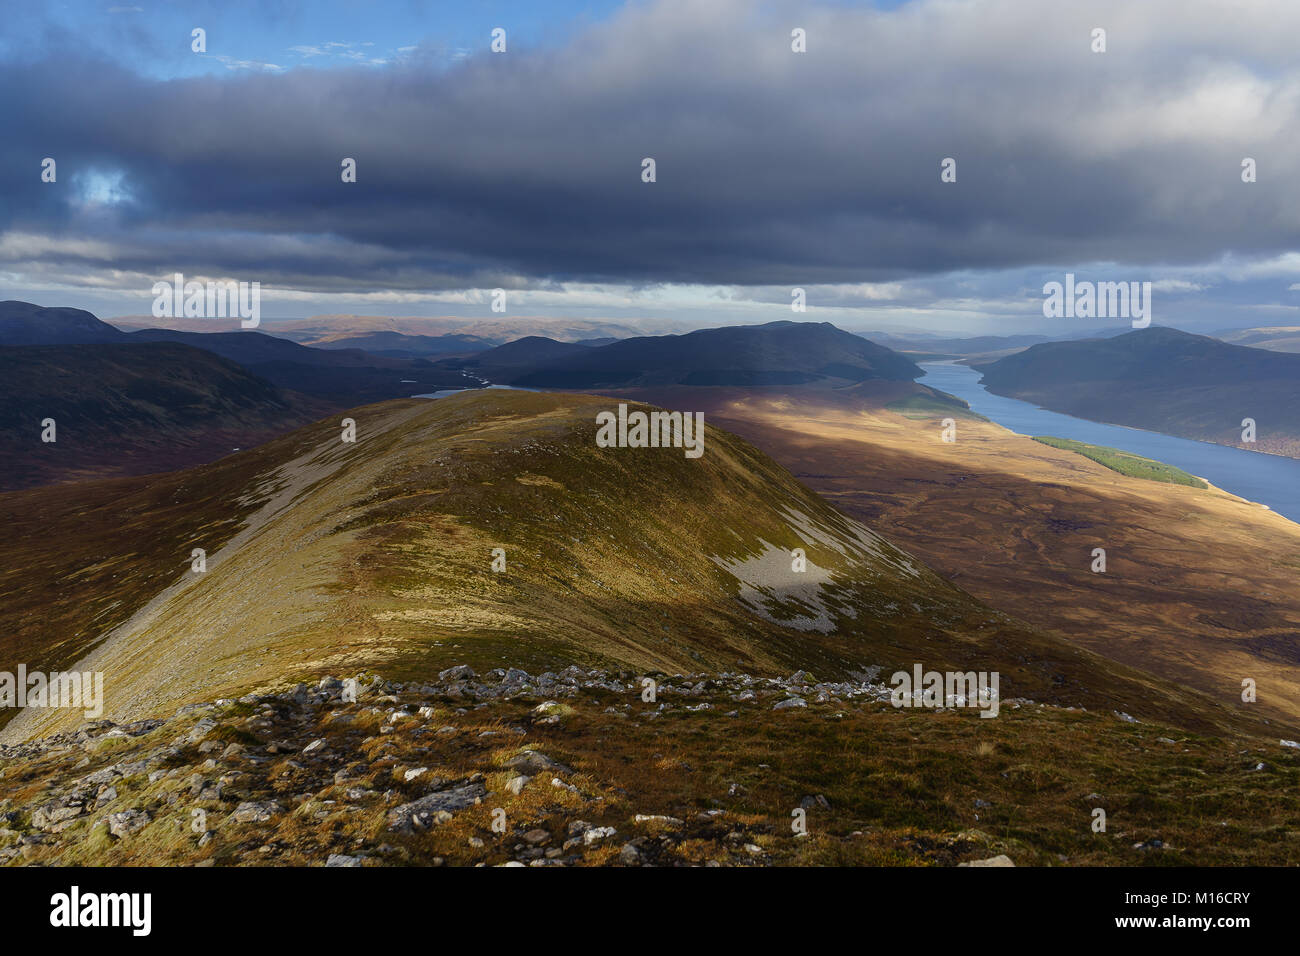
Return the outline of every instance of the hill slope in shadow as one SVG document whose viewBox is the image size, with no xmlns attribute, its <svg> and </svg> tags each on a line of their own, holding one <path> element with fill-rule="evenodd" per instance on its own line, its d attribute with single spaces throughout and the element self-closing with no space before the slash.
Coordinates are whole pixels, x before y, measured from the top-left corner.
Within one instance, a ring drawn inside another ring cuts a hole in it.
<svg viewBox="0 0 1300 956">
<path fill-rule="evenodd" d="M 905 356 L 828 324 L 781 321 L 755 326 L 733 326 L 673 335 L 635 337 L 592 348 L 542 338 L 509 344 L 466 360 L 450 360 L 449 366 L 463 368 L 497 382 L 524 387 L 578 389 L 660 385 L 749 386 L 831 383 L 845 384 L 879 379 L 905 381 L 919 377 L 922 371 Z"/>
<path fill-rule="evenodd" d="M 972 363 L 984 376 L 982 382 L 990 391 L 1084 418 L 1300 458 L 1300 355 L 1235 345 L 1169 328 L 1152 327 L 1112 338 L 1039 344 L 991 363 Z M 1257 442 L 1242 444 L 1242 420 L 1250 417 L 1257 422 Z"/>
<path fill-rule="evenodd" d="M 87 478 L 148 473 L 194 465 L 267 440 L 315 418 L 329 409 L 328 403 L 286 391 L 209 352 L 180 344 L 91 344 L 0 348 L 0 401 L 7 413 L 0 427 L 0 490 Z M 45 420 L 54 421 L 54 442 L 42 441 Z"/>
</svg>

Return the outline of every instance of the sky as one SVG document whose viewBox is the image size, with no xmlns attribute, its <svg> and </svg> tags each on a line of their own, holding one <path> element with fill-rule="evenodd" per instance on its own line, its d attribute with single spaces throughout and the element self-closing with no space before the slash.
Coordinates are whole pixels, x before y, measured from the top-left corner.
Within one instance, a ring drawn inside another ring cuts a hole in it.
<svg viewBox="0 0 1300 956">
<path fill-rule="evenodd" d="M 1043 284 L 1064 279 L 1152 282 L 1153 322 L 1202 332 L 1232 327 L 1300 325 L 1300 5 L 1291 0 L 915 0 L 877 3 L 710 0 L 463 2 L 140 2 L 13 5 L 0 41 L 0 297 L 88 309 L 104 317 L 149 313 L 154 283 L 171 278 L 259 282 L 267 318 L 337 314 L 491 317 L 492 289 L 504 289 L 510 316 L 668 320 L 694 326 L 795 318 L 866 330 L 1074 334 L 1085 322 L 1113 328 L 1115 319 L 1045 318 Z M 791 313 L 794 288 L 805 290 L 807 312 Z M 343 159 L 356 160 L 356 182 L 342 182 Z M 505 30 L 505 52 L 491 50 L 493 29 Z M 44 159 L 55 159 L 55 181 L 42 181 Z M 805 31 L 805 52 L 791 49 L 794 29 Z M 643 182 L 644 159 L 655 160 L 655 182 Z M 955 160 L 955 182 L 941 177 L 944 159 Z M 1245 159 L 1254 160 L 1255 182 L 1242 181 Z M 1105 29 L 1106 51 L 1096 52 L 1095 29 Z"/>
</svg>

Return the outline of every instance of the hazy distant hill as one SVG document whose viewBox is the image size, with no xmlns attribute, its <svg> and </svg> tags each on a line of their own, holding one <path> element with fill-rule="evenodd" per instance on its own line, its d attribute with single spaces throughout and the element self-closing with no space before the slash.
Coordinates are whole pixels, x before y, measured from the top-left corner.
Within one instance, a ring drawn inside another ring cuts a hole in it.
<svg viewBox="0 0 1300 956">
<path fill-rule="evenodd" d="M 625 339 L 590 349 L 543 339 L 524 340 L 478 356 L 464 364 L 492 381 L 528 387 L 589 389 L 607 387 L 678 385 L 731 386 L 793 385 L 831 382 L 849 383 L 877 379 L 908 381 L 922 374 L 915 364 L 889 349 L 843 331 L 830 324 L 781 321 L 758 326 L 733 326 L 674 335 Z"/>
<path fill-rule="evenodd" d="M 7 346 L 75 344 L 86 344 L 128 341 L 126 334 L 102 321 L 89 312 L 71 308 L 46 308 L 30 303 L 14 300 L 0 302 L 0 345 Z"/>
<path fill-rule="evenodd" d="M 206 351 L 168 343 L 0 347 L 0 406 L 7 412 L 0 424 L 0 488 L 10 489 L 87 477 L 139 474 L 198 464 L 259 443 L 324 414 L 330 406 L 282 390 L 233 363 Z M 43 420 L 54 419 L 56 442 L 42 442 Z"/>
<path fill-rule="evenodd" d="M 1285 352 L 1300 352 L 1300 327 L 1264 327 L 1229 330 L 1215 333 L 1215 337 L 1227 343 Z"/>
<path fill-rule="evenodd" d="M 351 348 L 364 350 L 372 354 L 399 357 L 441 355 L 452 353 L 480 352 L 498 345 L 500 341 L 473 335 L 447 334 L 441 335 L 410 335 L 392 331 L 378 331 L 366 334 L 322 341 L 316 344 L 315 348 L 330 350 Z"/>
<path fill-rule="evenodd" d="M 484 307 L 484 318 L 472 319 L 461 317 L 382 317 L 340 314 L 320 315 L 305 319 L 276 322 L 276 333 L 307 344 L 320 345 L 332 340 L 386 331 L 419 336 L 464 335 L 505 342 L 532 335 L 541 335 L 561 341 L 574 341 L 608 336 L 622 338 L 636 335 L 655 334 L 678 327 L 678 323 L 666 320 L 646 320 L 632 319 L 625 322 L 525 316 L 507 317 L 491 313 Z"/>
<path fill-rule="evenodd" d="M 1107 339 L 1040 344 L 992 363 L 975 365 L 984 375 L 983 383 L 992 391 L 1084 418 L 1132 426 L 1176 435 L 1300 457 L 1300 355 L 1226 344 L 1216 339 L 1168 328 L 1154 327 Z M 1257 441 L 1252 445 L 1241 443 L 1242 420 L 1251 417 L 1257 424 Z"/>
<path fill-rule="evenodd" d="M 481 338 L 494 345 L 531 335 L 543 335 L 560 341 L 576 341 L 607 337 L 618 338 L 667 332 L 680 328 L 680 323 L 668 320 L 631 319 L 624 322 L 524 316 L 511 318 L 492 313 L 484 306 L 484 318 L 444 317 L 394 317 L 328 314 L 299 319 L 274 319 L 263 317 L 261 331 L 308 345 L 322 347 L 333 341 L 368 336 L 375 333 L 387 332 L 416 337 L 463 336 Z M 112 324 L 122 329 L 168 328 L 209 333 L 220 319 L 157 319 L 149 315 L 114 316 Z M 227 325 L 238 331 L 238 319 Z"/>
</svg>

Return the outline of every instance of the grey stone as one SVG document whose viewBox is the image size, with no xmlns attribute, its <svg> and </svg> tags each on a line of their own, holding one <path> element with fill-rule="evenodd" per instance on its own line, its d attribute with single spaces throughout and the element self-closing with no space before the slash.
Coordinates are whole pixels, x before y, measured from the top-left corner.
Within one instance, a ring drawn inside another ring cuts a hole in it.
<svg viewBox="0 0 1300 956">
<path fill-rule="evenodd" d="M 627 843 L 621 849 L 619 855 L 619 862 L 624 865 L 631 866 L 639 865 L 642 861 L 642 855 L 639 849 L 631 843 Z"/>
<path fill-rule="evenodd" d="M 121 812 L 110 814 L 107 819 L 109 831 L 112 836 L 119 838 L 130 836 L 144 828 L 151 821 L 149 816 L 145 811 L 130 809 Z"/>
<path fill-rule="evenodd" d="M 387 821 L 390 829 L 400 831 L 426 828 L 438 820 L 439 814 L 450 814 L 478 804 L 487 793 L 482 783 L 470 783 L 447 790 L 434 792 L 416 800 L 399 806 L 389 811 Z"/>
<path fill-rule="evenodd" d="M 546 772 L 557 773 L 571 773 L 571 769 L 542 753 L 532 750 L 526 750 L 504 762 L 505 767 L 516 770 L 524 774 L 531 776 Z"/>
<path fill-rule="evenodd" d="M 240 803 L 231 815 L 230 819 L 236 823 L 254 823 L 268 822 L 275 816 L 284 812 L 283 807 L 274 801 L 266 801 L 260 802 L 246 801 Z"/>
</svg>

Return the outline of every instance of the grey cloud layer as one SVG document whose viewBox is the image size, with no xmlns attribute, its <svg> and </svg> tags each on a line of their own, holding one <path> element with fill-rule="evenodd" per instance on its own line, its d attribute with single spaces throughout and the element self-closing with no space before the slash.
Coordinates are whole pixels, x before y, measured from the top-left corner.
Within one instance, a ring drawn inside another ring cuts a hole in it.
<svg viewBox="0 0 1300 956">
<path fill-rule="evenodd" d="M 0 242 L 0 268 L 64 275 L 76 269 L 227 274 L 320 292 L 452 288 L 558 280 L 790 285 L 888 280 L 933 273 L 1093 261 L 1187 263 L 1233 254 L 1269 256 L 1295 248 L 1300 214 L 1300 75 L 1294 54 L 1300 6 L 1286 0 L 1232 4 L 1161 0 L 1080 5 L 1028 0 L 987 0 L 976 3 L 917 3 L 893 12 L 779 6 L 759 16 L 743 3 L 663 2 L 627 10 L 609 22 L 575 35 L 563 49 L 478 53 L 456 68 L 310 69 L 161 81 L 145 79 L 124 62 L 87 61 L 68 51 L 34 63 L 0 63 L 7 132 L 0 144 L 0 231 L 59 239 L 33 251 Z M 119 179 L 126 202 L 91 208 L 70 200 L 90 169 Z M 38 182 L 44 155 L 59 160 L 59 185 Z M 1089 30 L 1108 28 L 1110 52 L 1090 53 Z M 939 183 L 939 162 L 957 158 L 958 184 Z M 358 184 L 339 182 L 342 157 L 358 160 Z M 1259 161 L 1259 183 L 1239 181 L 1243 156 Z M 790 53 L 791 27 L 808 30 L 808 53 Z M 643 156 L 657 159 L 658 183 L 639 180 Z"/>
</svg>

